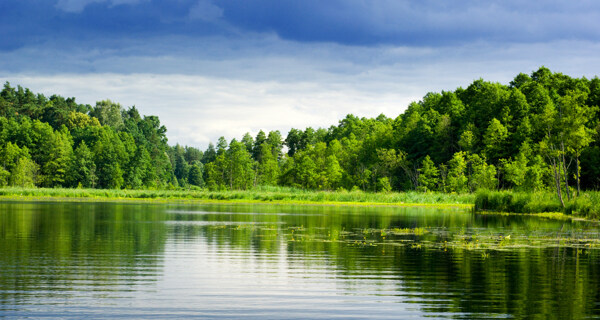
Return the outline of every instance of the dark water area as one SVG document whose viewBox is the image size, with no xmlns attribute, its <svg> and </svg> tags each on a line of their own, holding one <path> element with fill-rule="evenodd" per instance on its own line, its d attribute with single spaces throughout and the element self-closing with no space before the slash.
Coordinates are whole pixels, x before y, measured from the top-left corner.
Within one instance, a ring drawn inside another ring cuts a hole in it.
<svg viewBox="0 0 600 320">
<path fill-rule="evenodd" d="M 175 318 L 269 319 L 408 319 L 412 318 L 455 319 L 524 318 L 559 319 L 600 318 L 600 235 L 597 223 L 522 216 L 479 215 L 468 210 L 416 208 L 378 208 L 303 206 L 95 203 L 11 202 L 0 202 L 0 319 L 33 318 L 87 319 L 106 318 L 156 319 Z"/>
</svg>

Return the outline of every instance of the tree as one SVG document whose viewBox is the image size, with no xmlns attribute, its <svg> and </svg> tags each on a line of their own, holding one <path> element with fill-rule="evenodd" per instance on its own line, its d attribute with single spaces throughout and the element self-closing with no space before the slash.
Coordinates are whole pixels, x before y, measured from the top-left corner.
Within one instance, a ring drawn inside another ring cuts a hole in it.
<svg viewBox="0 0 600 320">
<path fill-rule="evenodd" d="M 484 150 L 486 155 L 490 160 L 495 161 L 506 156 L 508 133 L 507 129 L 500 121 L 495 118 L 493 118 L 490 122 L 485 132 L 483 140 L 484 144 Z"/>
<path fill-rule="evenodd" d="M 530 162 L 527 170 L 525 174 L 524 189 L 532 191 L 539 191 L 545 189 L 545 184 L 546 178 L 549 174 L 547 164 L 543 160 L 543 159 L 540 155 L 536 155 Z"/>
<path fill-rule="evenodd" d="M 282 148 L 284 143 L 282 139 L 281 133 L 277 130 L 273 131 L 270 131 L 267 138 L 266 142 L 269 146 L 271 148 L 271 152 L 277 161 L 281 158 L 282 154 Z"/>
<path fill-rule="evenodd" d="M 301 136 L 302 132 L 298 129 L 292 128 L 288 133 L 288 134 L 284 142 L 288 149 L 288 155 L 289 157 L 293 157 L 296 152 L 296 151 L 300 149 L 300 144 Z"/>
<path fill-rule="evenodd" d="M 211 143 L 210 142 L 207 148 L 202 157 L 202 163 L 205 164 L 215 161 L 217 154 L 217 153 L 213 144 Z"/>
<path fill-rule="evenodd" d="M 226 159 L 227 176 L 229 184 L 229 188 L 232 190 L 246 190 L 253 186 L 255 173 L 253 168 L 254 164 L 250 154 L 242 143 L 233 139 L 230 144 L 226 154 Z"/>
<path fill-rule="evenodd" d="M 262 185 L 276 185 L 277 183 L 280 172 L 277 161 L 275 157 L 272 152 L 271 146 L 264 142 L 261 148 L 261 153 L 259 157 L 261 160 L 258 164 L 256 175 L 257 177 L 257 184 Z"/>
<path fill-rule="evenodd" d="M 245 146 L 247 151 L 250 153 L 252 153 L 254 148 L 254 140 L 250 133 L 245 133 L 241 141 Z"/>
<path fill-rule="evenodd" d="M 135 148 L 135 153 L 131 156 L 123 175 L 124 183 L 124 187 L 130 189 L 135 189 L 143 187 L 156 187 L 153 164 L 150 154 L 144 146 L 143 144 Z"/>
<path fill-rule="evenodd" d="M 177 144 L 176 146 L 172 148 L 172 153 L 171 160 L 174 171 L 175 177 L 178 179 L 179 185 L 184 185 L 187 183 L 187 179 L 189 174 L 190 167 L 188 163 L 185 158 L 185 149 L 181 145 Z"/>
<path fill-rule="evenodd" d="M 496 169 L 494 165 L 488 164 L 487 165 L 485 157 L 481 157 L 477 154 L 473 154 L 468 156 L 468 162 L 469 162 L 471 171 L 469 177 L 469 188 L 471 192 L 481 189 L 486 189 L 491 190 L 496 189 L 497 185 L 496 173 Z"/>
<path fill-rule="evenodd" d="M 67 176 L 67 185 L 74 187 L 80 184 L 86 188 L 94 188 L 97 181 L 96 170 L 96 166 L 94 162 L 94 156 L 92 152 L 83 140 L 75 150 L 74 150 Z"/>
<path fill-rule="evenodd" d="M 122 117 L 122 108 L 120 104 L 107 100 L 97 101 L 95 106 L 90 112 L 90 116 L 97 118 L 102 125 L 110 126 L 117 131 L 123 129 L 124 123 Z"/>
<path fill-rule="evenodd" d="M 267 138 L 265 132 L 261 130 L 260 130 L 256 137 L 254 146 L 251 154 L 253 159 L 258 162 L 260 162 L 261 152 L 262 145 L 267 142 Z"/>
<path fill-rule="evenodd" d="M 0 147 L 0 186 L 5 186 L 9 184 L 13 184 L 14 180 L 13 176 L 15 173 L 18 174 L 24 173 L 24 167 L 30 164 L 21 162 L 21 167 L 19 168 L 19 163 L 20 159 L 30 159 L 29 150 L 25 147 L 20 149 L 19 146 L 9 141 L 6 145 Z M 28 179 L 24 177 L 23 179 Z"/>
<path fill-rule="evenodd" d="M 94 147 L 95 163 L 96 163 L 98 182 L 99 187 L 113 189 L 118 189 L 122 187 L 124 182 L 123 175 L 123 164 L 128 161 L 128 156 L 122 142 L 119 137 L 111 127 L 104 127 L 99 133 L 99 138 Z"/>
<path fill-rule="evenodd" d="M 38 169 L 39 166 L 28 157 L 22 157 L 18 159 L 16 164 L 12 170 L 10 178 L 10 186 L 27 187 L 34 187 L 37 181 Z"/>
<path fill-rule="evenodd" d="M 322 175 L 323 175 L 322 182 L 323 180 L 322 187 L 325 189 L 329 189 L 334 190 L 338 188 L 340 184 L 342 176 L 342 170 L 337 159 L 334 155 L 330 155 L 326 157 Z"/>
<path fill-rule="evenodd" d="M 594 130 L 586 126 L 592 117 L 597 111 L 597 107 L 589 107 L 584 104 L 588 96 L 582 92 L 569 91 L 566 95 L 559 98 L 558 103 L 561 113 L 561 117 L 562 123 L 560 124 L 563 132 L 559 133 L 563 142 L 566 146 L 565 152 L 575 158 L 576 172 L 577 195 L 580 195 L 580 180 L 581 172 L 580 159 L 582 151 L 593 141 Z M 567 166 L 563 169 L 567 173 Z M 563 160 L 563 165 L 566 163 Z"/>
<path fill-rule="evenodd" d="M 219 155 L 223 154 L 227 151 L 228 145 L 228 144 L 226 140 L 222 135 L 221 138 L 220 136 L 217 143 L 217 147 L 216 154 Z"/>
<path fill-rule="evenodd" d="M 529 158 L 533 155 L 531 149 L 527 143 L 524 143 L 521 147 L 521 151 L 516 155 L 514 159 L 506 160 L 501 162 L 501 168 L 504 174 L 504 179 L 509 183 L 511 187 L 518 190 L 524 188 L 526 176 L 528 169 Z"/>
<path fill-rule="evenodd" d="M 192 164 L 189 171 L 188 182 L 192 185 L 198 186 L 200 187 L 204 186 L 203 173 L 204 169 L 204 165 L 199 161 L 196 161 L 192 163 Z"/>
<path fill-rule="evenodd" d="M 221 190 L 226 189 L 226 178 L 225 174 L 226 166 L 227 162 L 225 158 L 225 154 L 221 154 L 216 157 L 215 161 L 205 164 L 206 183 L 207 187 L 211 190 Z"/>
<path fill-rule="evenodd" d="M 379 178 L 378 181 L 377 191 L 386 193 L 391 191 L 392 189 L 389 179 L 386 177 L 381 177 L 383 178 Z"/>
<path fill-rule="evenodd" d="M 439 180 L 439 171 L 429 156 L 428 154 L 422 161 L 421 168 L 418 169 L 419 174 L 418 177 L 419 185 L 419 189 L 424 192 L 436 190 Z"/>
<path fill-rule="evenodd" d="M 71 130 L 77 128 L 84 128 L 88 126 L 99 126 L 101 125 L 97 118 L 93 117 L 83 113 L 75 111 L 71 111 L 68 116 L 66 123 L 67 128 Z"/>
<path fill-rule="evenodd" d="M 447 191 L 460 193 L 467 191 L 467 185 L 468 179 L 466 175 L 467 163 L 465 157 L 465 153 L 461 151 L 454 154 L 452 158 L 448 163 L 447 167 L 448 167 L 446 182 Z"/>
<path fill-rule="evenodd" d="M 392 180 L 393 175 L 400 166 L 400 162 L 403 161 L 404 154 L 400 151 L 398 154 L 395 149 L 377 149 L 376 151 L 377 157 L 379 161 L 381 174 L 387 177 L 389 182 L 392 183 L 393 179 Z"/>
<path fill-rule="evenodd" d="M 301 153 L 296 153 L 294 157 L 296 165 L 296 178 L 295 180 L 298 185 L 305 189 L 316 189 L 317 187 L 318 176 L 317 173 L 317 168 L 314 162 L 309 155 L 305 152 L 299 152 Z"/>
<path fill-rule="evenodd" d="M 186 162 L 191 165 L 192 164 L 196 161 L 201 161 L 203 157 L 203 152 L 200 150 L 196 148 L 188 146 L 185 147 L 185 152 L 184 157 Z"/>
<path fill-rule="evenodd" d="M 476 138 L 473 132 L 469 130 L 467 130 L 462 133 L 461 132 L 460 138 L 458 143 L 462 151 L 471 152 L 475 152 Z"/>
</svg>

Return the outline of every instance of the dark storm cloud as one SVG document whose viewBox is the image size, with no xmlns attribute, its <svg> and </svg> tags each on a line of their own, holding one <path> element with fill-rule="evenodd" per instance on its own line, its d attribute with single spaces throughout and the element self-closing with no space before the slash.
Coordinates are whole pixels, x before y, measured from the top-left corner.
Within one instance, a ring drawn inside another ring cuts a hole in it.
<svg viewBox="0 0 600 320">
<path fill-rule="evenodd" d="M 284 39 L 301 42 L 328 42 L 346 45 L 437 46 L 457 45 L 478 41 L 499 43 L 514 42 L 544 42 L 556 40 L 573 40 L 596 41 L 600 39 L 600 1 L 457 1 L 427 0 L 420 1 L 382 0 L 256 0 L 250 1 L 228 0 L 84 0 L 2 0 L 0 4 L 0 49 L 7 50 L 49 41 L 68 41 L 72 45 L 82 40 L 88 42 L 96 38 L 108 39 L 128 37 L 143 39 L 164 36 L 200 37 L 210 35 L 243 37 L 247 33 L 264 33 L 275 34 Z"/>
<path fill-rule="evenodd" d="M 3 0 L 0 4 L 0 49 L 13 49 L 28 45 L 33 45 L 43 42 L 57 41 L 62 43 L 67 42 L 75 46 L 78 42 L 87 43 L 95 39 L 104 40 L 129 38 L 144 39 L 152 37 L 185 35 L 190 36 L 220 35 L 226 33 L 228 28 L 208 19 L 201 19 L 203 12 L 198 12 L 199 1 L 98 1 L 73 0 L 53 2 L 49 1 L 23 0 Z M 218 18 L 219 7 L 213 7 L 213 12 L 207 13 Z M 203 11 L 210 10 L 212 5 L 208 3 L 203 7 L 199 8 Z"/>
<path fill-rule="evenodd" d="M 302 41 L 327 41 L 339 43 L 364 45 L 375 44 L 408 45 L 449 45 L 474 41 L 515 42 L 534 42 L 561 39 L 596 40 L 600 39 L 600 2 L 586 1 L 577 2 L 529 1 L 458 1 L 426 0 L 422 1 L 376 0 L 371 1 L 351 0 L 331 0 L 327 1 L 313 0 L 296 1 L 292 0 L 266 0 L 246 1 L 224 0 L 219 3 L 223 6 L 225 15 L 229 22 L 245 29 L 275 32 L 284 38 Z"/>
<path fill-rule="evenodd" d="M 594 77 L 600 68 L 599 13 L 600 1 L 478 1 L 290 0 L 0 0 L 0 84 L 9 81 L 42 93 L 77 97 L 80 102 L 89 103 L 108 98 L 127 106 L 136 104 L 143 114 L 157 114 L 168 128 L 170 142 L 205 145 L 220 136 L 235 137 L 262 129 L 286 131 L 291 127 L 330 126 L 349 113 L 372 118 L 381 113 L 394 117 L 413 101 L 432 91 L 453 90 L 478 78 L 507 83 L 519 72 L 529 72 L 542 66 L 574 76 Z"/>
</svg>

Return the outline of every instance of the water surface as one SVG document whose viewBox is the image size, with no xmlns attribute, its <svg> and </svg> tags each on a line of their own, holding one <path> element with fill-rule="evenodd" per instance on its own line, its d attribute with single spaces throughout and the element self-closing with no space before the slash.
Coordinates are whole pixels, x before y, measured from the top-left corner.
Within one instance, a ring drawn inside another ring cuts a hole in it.
<svg viewBox="0 0 600 320">
<path fill-rule="evenodd" d="M 600 318 L 600 237 L 596 223 L 517 216 L 476 215 L 467 210 L 412 208 L 375 208 L 304 206 L 152 204 L 113 203 L 0 202 L 0 318 L 176 318 L 307 319 L 358 318 L 381 319 L 416 318 L 555 318 Z"/>
</svg>

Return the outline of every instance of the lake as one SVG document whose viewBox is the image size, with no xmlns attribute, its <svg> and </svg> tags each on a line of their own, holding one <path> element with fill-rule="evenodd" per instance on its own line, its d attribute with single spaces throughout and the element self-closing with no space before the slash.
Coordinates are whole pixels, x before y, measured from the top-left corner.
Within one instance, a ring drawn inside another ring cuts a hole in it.
<svg viewBox="0 0 600 320">
<path fill-rule="evenodd" d="M 600 317 L 600 235 L 597 223 L 523 216 L 481 215 L 462 209 L 343 207 L 318 206 L 158 204 L 142 203 L 40 202 L 0 201 L 0 318 L 147 318 L 300 319 L 367 318 L 371 319 L 444 318 L 461 319 L 518 318 L 563 319 Z"/>
</svg>

